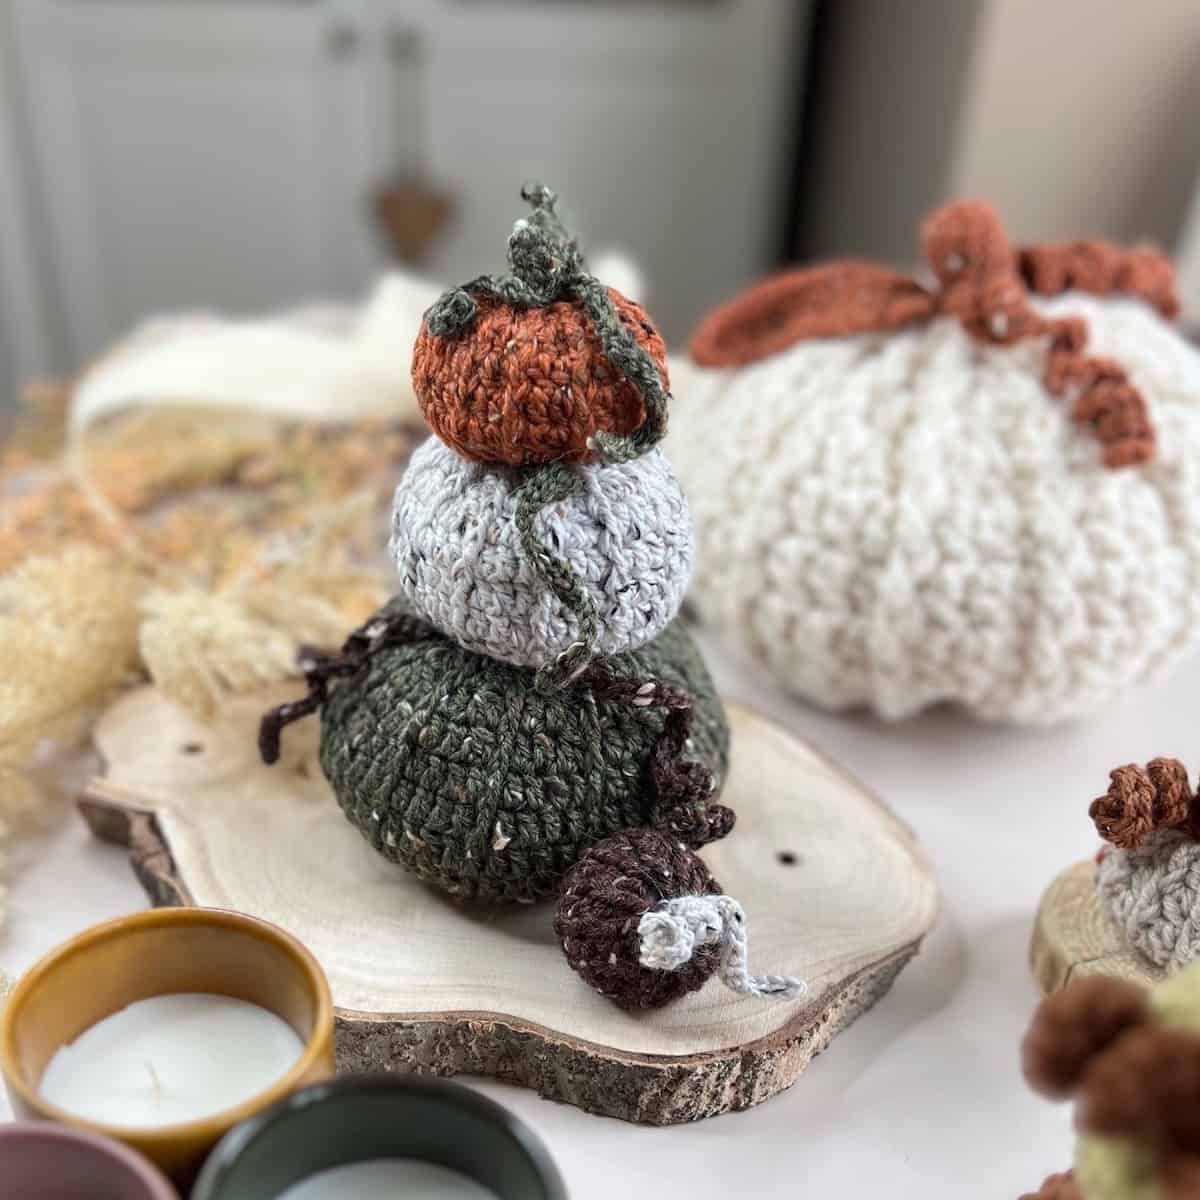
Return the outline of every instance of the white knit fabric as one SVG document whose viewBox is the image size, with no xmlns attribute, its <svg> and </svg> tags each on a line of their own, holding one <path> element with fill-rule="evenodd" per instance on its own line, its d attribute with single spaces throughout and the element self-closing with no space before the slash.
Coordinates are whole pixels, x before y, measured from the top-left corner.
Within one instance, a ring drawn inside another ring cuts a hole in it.
<svg viewBox="0 0 1200 1200">
<path fill-rule="evenodd" d="M 400 590 L 416 613 L 469 649 L 521 666 L 540 667 L 572 644 L 578 626 L 522 555 L 515 523 L 515 490 L 524 476 L 518 471 L 470 463 L 433 437 L 416 450 L 395 495 L 391 549 L 400 577 Z M 658 635 L 677 614 L 692 573 L 694 547 L 690 515 L 666 456 L 656 449 L 624 465 L 580 467 L 584 491 L 568 500 L 545 508 L 533 528 L 550 551 L 568 564 L 584 584 L 597 610 L 600 628 L 595 647 L 600 654 L 615 654 L 639 647 Z"/>
<path fill-rule="evenodd" d="M 970 340 L 950 318 L 904 332 L 806 342 L 743 370 L 671 369 L 676 385 L 669 450 L 689 500 L 698 532 L 698 572 L 692 596 L 704 623 L 766 665 L 790 690 L 830 708 L 868 705 L 887 718 L 902 718 L 938 701 L 956 702 L 984 719 L 1044 724 L 1096 710 L 1126 685 L 1160 672 L 1190 650 L 1200 631 L 1200 355 L 1140 301 L 1069 294 L 1038 306 L 1049 313 L 1082 315 L 1090 326 L 1089 353 L 1116 357 L 1143 391 L 1159 437 L 1159 459 L 1147 468 L 1104 469 L 1098 442 L 1042 384 L 1044 343 L 994 349 Z"/>
</svg>

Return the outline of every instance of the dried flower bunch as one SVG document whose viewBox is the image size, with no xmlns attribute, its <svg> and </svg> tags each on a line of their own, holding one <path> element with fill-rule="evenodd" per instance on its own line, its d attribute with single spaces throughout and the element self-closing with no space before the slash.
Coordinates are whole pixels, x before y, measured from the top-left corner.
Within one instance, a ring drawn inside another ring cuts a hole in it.
<svg viewBox="0 0 1200 1200">
<path fill-rule="evenodd" d="M 0 833 L 40 806 L 35 767 L 52 747 L 68 744 L 85 732 L 93 713 L 119 689 L 150 677 L 171 699 L 207 719 L 230 697 L 297 674 L 301 646 L 336 646 L 386 595 L 386 570 L 375 559 L 395 473 L 415 439 L 400 427 L 377 421 L 340 425 L 286 422 L 249 413 L 215 416 L 205 409 L 135 410 L 114 416 L 69 444 L 65 433 L 71 386 L 42 384 L 29 388 L 13 435 L 0 461 L 0 644 L 7 666 L 0 684 Z"/>
</svg>

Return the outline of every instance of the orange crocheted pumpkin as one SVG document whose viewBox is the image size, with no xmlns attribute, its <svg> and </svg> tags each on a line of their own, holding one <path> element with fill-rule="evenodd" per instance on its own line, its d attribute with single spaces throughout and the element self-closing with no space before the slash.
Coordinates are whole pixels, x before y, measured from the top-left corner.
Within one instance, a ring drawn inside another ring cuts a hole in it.
<svg viewBox="0 0 1200 1200">
<path fill-rule="evenodd" d="M 588 440 L 599 431 L 628 436 L 646 419 L 640 390 L 609 364 L 594 328 L 579 300 L 557 300 L 543 307 L 519 308 L 491 296 L 478 295 L 478 313 L 462 334 L 437 336 L 423 324 L 413 353 L 412 385 L 432 431 L 464 457 L 477 462 L 523 466 L 554 461 L 581 463 L 596 460 Z M 657 365 L 667 388 L 666 345 L 641 306 L 610 287 L 608 293 L 620 319 Z"/>
</svg>

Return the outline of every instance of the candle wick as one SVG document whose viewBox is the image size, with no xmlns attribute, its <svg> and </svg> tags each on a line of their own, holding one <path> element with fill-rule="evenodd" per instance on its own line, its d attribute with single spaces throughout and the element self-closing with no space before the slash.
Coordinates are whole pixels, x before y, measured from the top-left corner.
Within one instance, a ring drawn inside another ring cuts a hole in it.
<svg viewBox="0 0 1200 1200">
<path fill-rule="evenodd" d="M 146 1059 L 145 1066 L 151 1078 L 155 1094 L 160 1096 L 162 1092 L 162 1087 L 160 1079 L 151 1062 Z"/>
</svg>

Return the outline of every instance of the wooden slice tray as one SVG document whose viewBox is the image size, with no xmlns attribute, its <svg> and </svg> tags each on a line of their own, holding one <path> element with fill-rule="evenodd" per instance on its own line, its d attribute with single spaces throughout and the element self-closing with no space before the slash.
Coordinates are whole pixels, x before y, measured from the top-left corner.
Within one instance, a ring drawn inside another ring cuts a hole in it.
<svg viewBox="0 0 1200 1200">
<path fill-rule="evenodd" d="M 795 974 L 809 981 L 809 994 L 794 1002 L 770 1003 L 734 995 L 713 981 L 677 1005 L 649 1014 L 626 1014 L 590 991 L 568 967 L 552 931 L 552 907 L 464 908 L 382 860 L 344 819 L 314 761 L 315 720 L 289 729 L 282 763 L 269 769 L 257 761 L 255 716 L 279 696 L 262 696 L 218 729 L 200 725 L 149 687 L 124 697 L 100 720 L 95 737 L 107 772 L 89 785 L 80 807 L 96 834 L 129 846 L 135 870 L 156 904 L 190 903 L 239 909 L 287 927 L 314 951 L 329 975 L 338 1011 L 338 1063 L 343 1070 L 389 1069 L 485 1075 L 521 1084 L 590 1111 L 642 1123 L 671 1124 L 753 1106 L 790 1085 L 837 1034 L 882 997 L 935 921 L 937 897 L 933 876 L 911 832 L 858 783 L 803 743 L 747 709 L 730 708 L 735 755 L 723 798 L 739 812 L 736 832 L 703 852 L 720 883 L 748 910 L 752 970 Z"/>
<path fill-rule="evenodd" d="M 1123 978 L 1149 987 L 1165 978 L 1166 972 L 1130 947 L 1101 905 L 1095 886 L 1096 864 L 1082 861 L 1058 876 L 1044 895 L 1036 917 L 1031 948 L 1031 962 L 1035 978 L 1046 993 L 1062 989 L 1074 978 L 1098 974 Z"/>
</svg>

